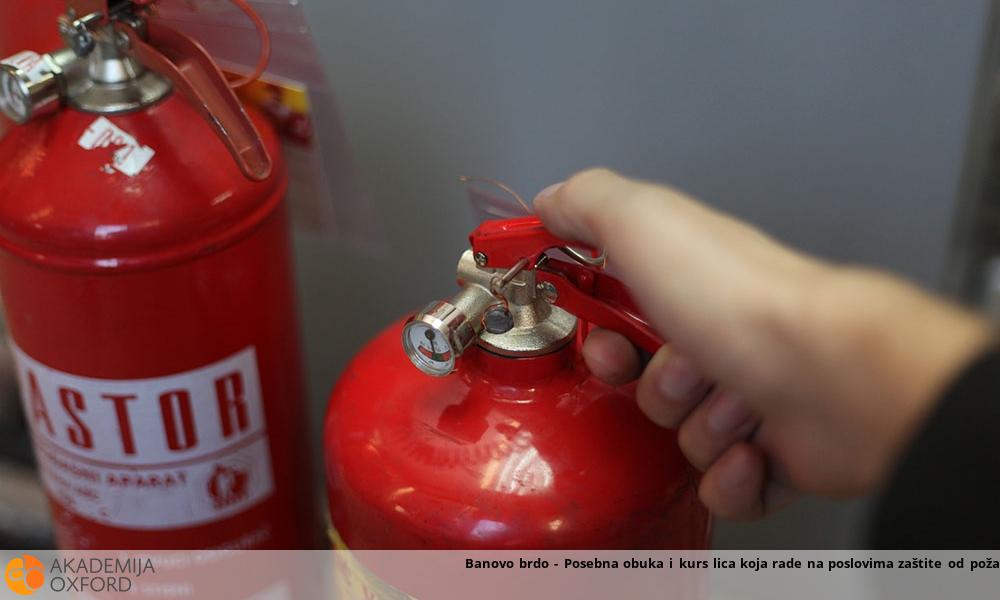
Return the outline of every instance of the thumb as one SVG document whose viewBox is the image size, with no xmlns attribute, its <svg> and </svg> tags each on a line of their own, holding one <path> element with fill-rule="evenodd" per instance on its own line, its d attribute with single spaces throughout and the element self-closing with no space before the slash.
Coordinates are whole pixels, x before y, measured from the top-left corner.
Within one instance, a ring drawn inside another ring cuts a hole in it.
<svg viewBox="0 0 1000 600">
<path fill-rule="evenodd" d="M 565 182 L 547 188 L 535 198 L 535 208 L 546 227 L 557 236 L 606 251 L 610 265 L 633 291 L 638 301 L 661 333 L 673 336 L 669 313 L 686 312 L 701 302 L 693 296 L 709 285 L 708 273 L 726 265 L 726 260 L 717 260 L 716 238 L 711 234 L 716 217 L 713 211 L 669 188 L 628 179 L 606 169 L 592 169 L 578 173 Z"/>
<path fill-rule="evenodd" d="M 630 201 L 637 187 L 636 183 L 609 170 L 597 168 L 584 171 L 575 175 L 567 181 L 551 185 L 540 192 L 534 202 L 535 209 L 548 229 L 553 233 L 570 241 L 604 248 L 617 240 L 614 206 Z"/>
</svg>

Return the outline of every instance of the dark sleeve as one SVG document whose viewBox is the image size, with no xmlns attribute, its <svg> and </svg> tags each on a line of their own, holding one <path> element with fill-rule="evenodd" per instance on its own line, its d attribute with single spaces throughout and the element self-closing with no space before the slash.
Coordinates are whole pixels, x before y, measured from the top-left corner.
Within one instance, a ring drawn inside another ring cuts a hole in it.
<svg viewBox="0 0 1000 600">
<path fill-rule="evenodd" d="M 874 515 L 871 544 L 874 548 L 897 549 L 975 549 L 1000 547 L 1000 351 L 995 350 L 979 358 L 954 382 L 901 461 Z"/>
</svg>

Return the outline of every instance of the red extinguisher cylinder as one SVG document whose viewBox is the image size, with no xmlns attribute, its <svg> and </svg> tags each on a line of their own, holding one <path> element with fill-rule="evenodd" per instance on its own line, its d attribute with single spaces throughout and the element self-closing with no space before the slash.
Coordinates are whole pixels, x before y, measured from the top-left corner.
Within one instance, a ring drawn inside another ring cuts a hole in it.
<svg viewBox="0 0 1000 600">
<path fill-rule="evenodd" d="M 147 14 L 139 7 L 127 18 L 98 16 L 85 24 L 99 53 L 77 39 L 72 50 L 43 55 L 27 52 L 4 64 L 1 76 L 12 82 L 3 109 L 22 121 L 0 141 L 0 283 L 26 416 L 30 425 L 41 477 L 51 503 L 59 547 L 80 549 L 315 548 L 319 529 L 309 478 L 309 450 L 303 432 L 306 416 L 286 191 L 288 182 L 277 136 L 260 116 L 230 103 L 228 121 L 258 141 L 271 164 L 266 176 L 250 178 L 205 116 L 219 103 L 198 104 L 198 93 L 231 94 L 221 74 L 213 81 L 202 57 L 170 56 L 196 78 L 188 93 L 178 93 L 180 86 L 127 54 L 116 55 L 121 27 L 134 25 Z M 102 71 L 131 75 L 107 89 L 104 82 L 80 80 L 59 87 L 58 107 L 37 113 L 39 93 L 18 97 L 18 91 L 50 90 L 53 77 L 87 77 L 88 69 L 52 69 L 53 63 L 111 60 L 130 67 Z M 206 80 L 216 89 L 205 93 Z"/>
</svg>

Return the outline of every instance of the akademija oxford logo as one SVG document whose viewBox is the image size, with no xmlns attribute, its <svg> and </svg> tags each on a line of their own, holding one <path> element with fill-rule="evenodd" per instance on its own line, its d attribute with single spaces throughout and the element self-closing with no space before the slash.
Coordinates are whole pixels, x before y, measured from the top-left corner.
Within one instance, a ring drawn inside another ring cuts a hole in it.
<svg viewBox="0 0 1000 600">
<path fill-rule="evenodd" d="M 45 573 L 43 564 L 35 556 L 25 554 L 18 557 L 12 558 L 6 565 L 4 576 L 7 587 L 16 594 L 24 596 L 30 596 L 45 584 Z"/>
</svg>

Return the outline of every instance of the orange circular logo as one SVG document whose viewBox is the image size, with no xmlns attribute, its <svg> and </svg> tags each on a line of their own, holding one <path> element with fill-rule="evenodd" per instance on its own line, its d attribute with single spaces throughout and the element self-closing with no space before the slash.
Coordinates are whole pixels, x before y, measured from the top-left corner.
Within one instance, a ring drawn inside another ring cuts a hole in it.
<svg viewBox="0 0 1000 600">
<path fill-rule="evenodd" d="M 20 557 L 15 557 L 8 562 L 5 569 L 5 580 L 8 587 L 15 593 L 19 595 L 30 595 L 42 587 L 45 581 L 44 567 L 36 557 L 26 554 Z"/>
</svg>

